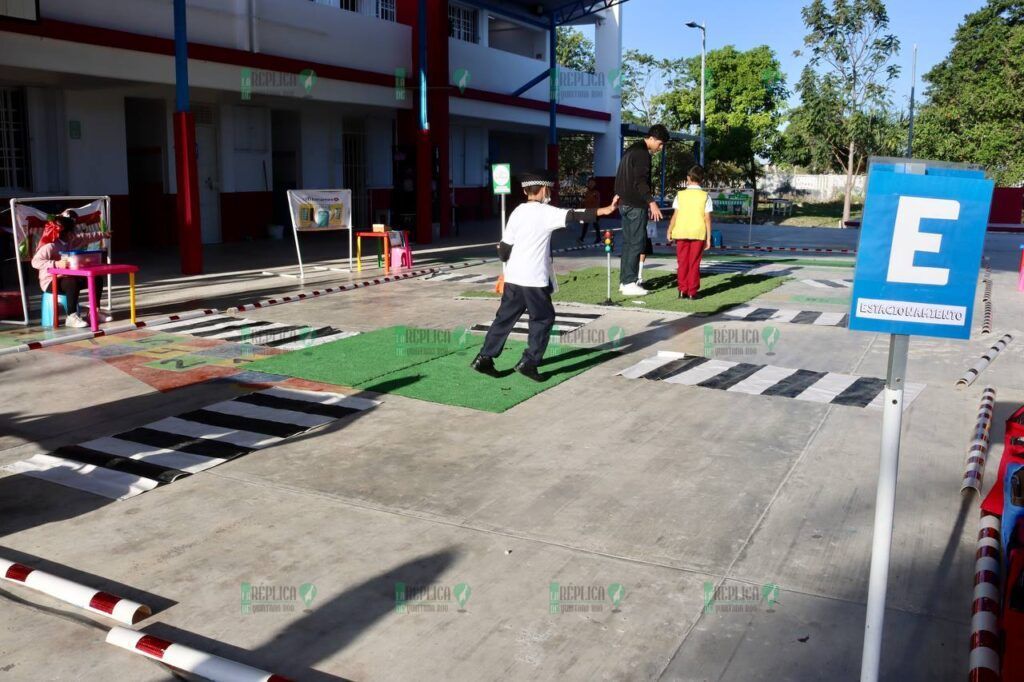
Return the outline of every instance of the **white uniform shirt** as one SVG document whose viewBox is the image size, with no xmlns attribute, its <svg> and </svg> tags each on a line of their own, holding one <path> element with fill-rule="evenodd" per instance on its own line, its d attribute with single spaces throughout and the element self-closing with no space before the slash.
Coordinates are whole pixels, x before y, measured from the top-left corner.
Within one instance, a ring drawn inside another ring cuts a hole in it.
<svg viewBox="0 0 1024 682">
<path fill-rule="evenodd" d="M 550 250 L 551 235 L 554 230 L 565 227 L 566 216 L 570 209 L 558 208 L 535 201 L 528 201 L 518 206 L 509 216 L 503 240 L 507 244 L 513 245 L 510 257 L 505 266 L 505 282 L 522 286 L 542 288 L 555 283 Z"/>
<path fill-rule="evenodd" d="M 705 213 L 713 213 L 714 209 L 713 205 L 713 201 L 709 192 L 705 206 Z M 679 209 L 679 198 L 677 193 L 672 205 L 673 209 Z M 687 189 L 701 190 L 703 188 L 699 185 L 687 185 Z"/>
</svg>

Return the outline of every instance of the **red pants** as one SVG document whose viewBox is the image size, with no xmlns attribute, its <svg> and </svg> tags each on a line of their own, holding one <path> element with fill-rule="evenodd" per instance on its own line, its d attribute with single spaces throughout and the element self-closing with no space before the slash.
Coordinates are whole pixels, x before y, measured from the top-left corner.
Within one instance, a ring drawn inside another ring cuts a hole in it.
<svg viewBox="0 0 1024 682">
<path fill-rule="evenodd" d="M 682 239 L 675 241 L 677 261 L 678 290 L 685 295 L 694 296 L 698 293 L 700 286 L 700 263 L 706 240 Z"/>
</svg>

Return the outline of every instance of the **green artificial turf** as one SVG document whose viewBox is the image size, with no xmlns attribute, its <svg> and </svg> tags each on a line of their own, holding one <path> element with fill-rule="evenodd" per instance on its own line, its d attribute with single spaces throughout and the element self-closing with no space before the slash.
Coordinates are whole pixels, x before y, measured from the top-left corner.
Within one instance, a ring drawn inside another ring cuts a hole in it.
<svg viewBox="0 0 1024 682">
<path fill-rule="evenodd" d="M 508 340 L 504 353 L 495 363 L 504 376 L 493 378 L 476 372 L 468 366 L 483 341 L 483 336 L 465 333 L 464 329 L 446 330 L 428 330 L 400 327 L 391 327 L 329 343 L 275 356 L 250 363 L 245 369 L 277 374 L 383 393 L 391 393 L 417 399 L 493 412 L 501 412 L 612 357 L 615 351 L 551 345 L 539 370 L 545 381 L 538 383 L 521 376 L 512 369 L 527 345 L 520 341 Z"/>
<path fill-rule="evenodd" d="M 321 382 L 354 387 L 390 373 L 423 363 L 465 347 L 480 346 L 482 337 L 466 333 L 463 328 L 448 330 L 428 330 L 395 326 L 364 333 L 337 341 L 273 356 L 249 364 L 246 368 L 269 373 L 282 374 Z"/>
<path fill-rule="evenodd" d="M 644 281 L 644 287 L 652 291 L 648 295 L 639 297 L 622 296 L 618 291 L 618 270 L 614 268 L 611 272 L 612 284 L 611 300 L 616 305 L 637 309 L 647 309 L 698 314 L 715 314 L 749 301 L 780 286 L 787 278 L 783 276 L 773 277 L 740 273 L 727 273 L 701 277 L 701 287 L 698 300 L 679 299 L 677 295 L 677 281 L 675 272 L 660 273 Z M 599 305 L 606 301 L 607 287 L 605 268 L 594 267 L 574 271 L 565 275 L 558 275 L 559 289 L 553 297 L 553 302 L 562 302 Z M 461 297 L 474 298 L 497 298 L 498 294 L 491 291 L 468 290 L 462 293 Z"/>
</svg>

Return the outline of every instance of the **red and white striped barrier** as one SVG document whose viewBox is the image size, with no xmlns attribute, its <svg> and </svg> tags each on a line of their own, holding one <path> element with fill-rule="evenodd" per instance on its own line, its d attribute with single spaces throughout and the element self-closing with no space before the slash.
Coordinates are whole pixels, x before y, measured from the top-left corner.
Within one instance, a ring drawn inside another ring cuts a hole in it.
<svg viewBox="0 0 1024 682">
<path fill-rule="evenodd" d="M 106 642 L 130 651 L 161 662 L 175 669 L 191 673 L 216 682 L 290 682 L 288 678 L 260 670 L 244 664 L 210 654 L 179 644 L 127 628 L 115 627 L 107 634 Z"/>
<path fill-rule="evenodd" d="M 984 280 L 983 307 L 983 320 L 981 330 L 982 335 L 991 333 L 992 327 L 992 283 L 990 270 L 986 267 L 986 272 Z"/>
<path fill-rule="evenodd" d="M 32 342 L 11 347 L 0 349 L 0 356 L 4 355 L 29 351 L 105 336 L 110 336 L 140 328 L 157 326 L 171 322 L 188 320 L 219 313 L 218 309 L 207 309 L 190 311 L 179 314 L 166 316 L 146 321 L 129 322 L 99 330 L 95 332 L 90 330 Z"/>
<path fill-rule="evenodd" d="M 228 308 L 226 312 L 231 314 L 314 298 L 330 294 L 342 292 L 432 274 L 443 271 L 485 264 L 498 259 L 484 259 L 479 261 L 475 261 L 448 266 L 441 268 L 428 268 L 351 283 L 309 292 L 301 292 L 296 295 L 270 299 Z"/>
<path fill-rule="evenodd" d="M 972 609 L 969 663 L 970 668 L 969 679 L 973 682 L 998 682 L 1000 678 L 1000 639 L 998 621 L 1000 606 L 1000 520 L 998 516 L 982 513 L 977 545 Z"/>
<path fill-rule="evenodd" d="M 144 605 L 38 570 L 25 565 L 0 558 L 0 577 L 10 581 L 19 583 L 70 604 L 111 618 L 121 623 L 134 624 L 150 616 L 152 610 Z"/>
<path fill-rule="evenodd" d="M 990 445 L 990 432 L 995 402 L 996 392 L 993 387 L 987 386 L 983 391 L 980 403 L 976 425 L 968 450 L 964 476 L 961 489 L 961 494 L 968 494 L 972 491 L 980 493 L 983 481 L 985 467 Z"/>
<path fill-rule="evenodd" d="M 827 248 L 821 247 L 784 247 L 745 245 L 743 246 L 731 246 L 713 247 L 713 250 L 744 250 L 773 252 L 777 251 L 786 252 L 823 253 L 856 255 L 857 251 L 853 249 Z"/>
<path fill-rule="evenodd" d="M 980 374 L 1013 339 L 1012 334 L 1005 334 L 999 341 L 986 351 L 975 365 L 966 371 L 964 375 L 957 381 L 956 388 L 963 388 L 972 384 Z"/>
</svg>

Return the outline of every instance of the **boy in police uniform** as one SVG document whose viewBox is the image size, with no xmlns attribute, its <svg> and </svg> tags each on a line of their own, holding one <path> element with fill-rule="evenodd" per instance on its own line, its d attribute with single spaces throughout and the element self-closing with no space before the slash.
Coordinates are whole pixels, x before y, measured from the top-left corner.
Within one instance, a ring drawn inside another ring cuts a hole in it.
<svg viewBox="0 0 1024 682">
<path fill-rule="evenodd" d="M 668 241 L 675 241 L 677 261 L 678 298 L 696 299 L 700 285 L 700 264 L 703 251 L 711 246 L 711 217 L 713 210 L 713 202 L 709 194 L 700 186 L 704 178 L 704 169 L 699 165 L 694 165 L 688 173 L 686 189 L 678 192 L 673 204 L 674 212 L 668 230 Z"/>
<path fill-rule="evenodd" d="M 554 182 L 546 171 L 523 174 L 520 179 L 527 201 L 519 206 L 510 214 L 503 239 L 498 248 L 501 259 L 506 262 L 503 295 L 495 318 L 489 329 L 481 350 L 470 366 L 477 371 L 494 377 L 501 376 L 494 366 L 494 358 L 501 354 L 508 336 L 525 310 L 529 313 L 528 347 L 514 370 L 535 381 L 544 380 L 536 369 L 544 356 L 556 315 L 550 298 L 556 284 L 550 250 L 551 237 L 554 230 L 577 225 L 581 222 L 595 222 L 597 217 L 609 215 L 615 211 L 618 201 L 617 195 L 609 206 L 581 211 L 558 208 L 549 205 Z"/>
</svg>

